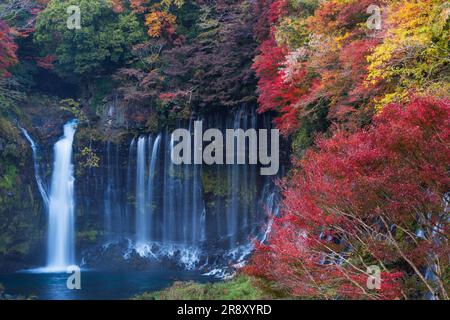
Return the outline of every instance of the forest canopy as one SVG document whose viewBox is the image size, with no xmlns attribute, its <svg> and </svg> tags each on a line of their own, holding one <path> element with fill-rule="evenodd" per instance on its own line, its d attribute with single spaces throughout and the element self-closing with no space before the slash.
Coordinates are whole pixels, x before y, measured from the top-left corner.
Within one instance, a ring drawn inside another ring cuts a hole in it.
<svg viewBox="0 0 450 320">
<path fill-rule="evenodd" d="M 107 72 L 114 65 L 121 65 L 131 57 L 131 50 L 133 45 L 145 40 L 145 33 L 136 16 L 131 12 L 114 13 L 111 2 L 98 0 L 94 1 L 85 0 L 81 1 L 74 0 L 72 1 L 53 1 L 41 12 L 37 21 L 34 36 L 35 43 L 41 50 L 42 56 L 54 55 L 55 61 L 55 71 L 62 77 L 82 79 L 88 76 L 97 75 Z M 79 6 L 82 16 L 80 30 L 69 29 L 66 24 L 67 16 L 67 8 L 71 5 Z"/>
</svg>

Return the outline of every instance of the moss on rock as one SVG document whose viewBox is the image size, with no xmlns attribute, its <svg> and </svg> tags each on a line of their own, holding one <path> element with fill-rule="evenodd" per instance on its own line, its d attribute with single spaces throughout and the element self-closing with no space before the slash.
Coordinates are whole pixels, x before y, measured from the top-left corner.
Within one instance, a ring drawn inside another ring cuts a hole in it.
<svg viewBox="0 0 450 320">
<path fill-rule="evenodd" d="M 136 300 L 251 300 L 270 299 L 271 297 L 266 293 L 257 287 L 253 278 L 243 275 L 239 275 L 232 279 L 226 281 L 213 283 L 201 284 L 193 282 L 175 282 L 172 286 L 161 291 L 153 292 L 147 292 L 136 296 L 131 299 Z"/>
</svg>

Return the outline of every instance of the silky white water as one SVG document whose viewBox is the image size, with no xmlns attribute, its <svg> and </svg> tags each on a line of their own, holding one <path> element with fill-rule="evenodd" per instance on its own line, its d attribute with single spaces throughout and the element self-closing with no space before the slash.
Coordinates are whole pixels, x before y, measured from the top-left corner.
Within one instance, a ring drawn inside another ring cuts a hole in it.
<svg viewBox="0 0 450 320">
<path fill-rule="evenodd" d="M 40 171 L 38 160 L 38 147 L 32 138 L 29 134 L 26 129 L 20 127 L 20 129 L 26 138 L 29 142 L 32 150 L 32 152 L 34 167 L 35 177 L 39 192 L 40 192 L 45 208 L 48 209 L 48 202 L 49 202 L 47 190 L 45 186 L 45 184 L 41 176 Z"/>
<path fill-rule="evenodd" d="M 75 256 L 74 233 L 74 210 L 75 206 L 74 195 L 74 184 L 75 180 L 73 175 L 74 167 L 72 161 L 72 146 L 77 123 L 73 120 L 64 125 L 64 135 L 54 146 L 54 162 L 49 200 L 48 242 L 48 254 L 46 270 L 52 272 L 65 272 L 67 267 L 74 263 Z"/>
<path fill-rule="evenodd" d="M 155 197 L 155 183 L 154 183 L 156 172 L 156 166 L 158 158 L 158 154 L 161 137 L 161 134 L 159 134 L 153 144 L 152 149 L 151 156 L 149 160 L 148 185 L 148 196 L 147 201 L 149 206 L 148 211 L 149 209 L 149 215 L 147 215 L 147 219 L 143 222 L 147 227 L 144 232 L 150 232 L 150 239 L 154 238 L 153 230 L 153 226 L 154 222 L 153 219 L 154 213 L 154 209 L 153 205 Z M 149 146 L 149 152 L 150 150 L 150 144 Z M 147 241 L 147 238 L 144 239 Z"/>
<path fill-rule="evenodd" d="M 138 138 L 137 149 L 137 154 L 136 177 L 136 222 L 137 240 L 140 242 L 146 242 L 147 238 L 147 224 L 146 199 L 145 179 L 146 141 L 146 136 L 142 136 Z"/>
</svg>

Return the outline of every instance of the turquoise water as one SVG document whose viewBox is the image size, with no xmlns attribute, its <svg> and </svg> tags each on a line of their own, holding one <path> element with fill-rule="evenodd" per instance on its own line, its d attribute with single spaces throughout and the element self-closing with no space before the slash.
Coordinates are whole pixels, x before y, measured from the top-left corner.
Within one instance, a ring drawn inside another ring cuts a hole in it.
<svg viewBox="0 0 450 320">
<path fill-rule="evenodd" d="M 175 281 L 191 281 L 204 282 L 213 281 L 214 279 L 200 275 L 198 272 L 180 271 L 173 271 L 160 269 L 156 270 L 141 272 L 115 272 L 81 271 L 81 290 L 72 290 L 68 289 L 66 284 L 67 280 L 70 275 L 65 273 L 44 273 L 22 272 L 10 274 L 0 274 L 0 282 L 5 288 L 7 294 L 13 295 L 34 296 L 38 299 L 49 300 L 79 300 L 128 299 L 137 294 L 147 291 L 153 291 L 162 289 L 169 286 Z"/>
</svg>

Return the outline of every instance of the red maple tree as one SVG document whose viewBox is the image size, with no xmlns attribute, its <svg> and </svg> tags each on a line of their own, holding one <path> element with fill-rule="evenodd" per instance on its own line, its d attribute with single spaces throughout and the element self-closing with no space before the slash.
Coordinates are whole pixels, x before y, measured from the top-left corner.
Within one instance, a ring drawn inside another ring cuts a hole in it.
<svg viewBox="0 0 450 320">
<path fill-rule="evenodd" d="M 338 132 L 330 139 L 318 139 L 316 150 L 309 150 L 303 159 L 297 163 L 292 177 L 284 183 L 283 216 L 275 221 L 268 244 L 259 244 L 251 264 L 245 269 L 248 273 L 274 282 L 273 288 L 298 296 L 314 296 L 324 298 L 350 298 L 391 299 L 419 295 L 427 292 L 437 298 L 448 299 L 449 285 L 447 281 L 450 249 L 448 244 L 449 226 L 448 205 L 450 149 L 450 100 L 435 100 L 431 98 L 415 98 L 406 106 L 394 104 L 386 106 L 380 114 L 375 117 L 372 127 L 354 133 Z M 366 285 L 368 277 L 367 266 L 378 265 L 381 270 L 381 288 L 377 290 L 368 289 Z M 418 285 L 412 288 L 405 278 L 416 279 Z"/>
<path fill-rule="evenodd" d="M 10 28 L 6 22 L 0 20 L 0 77 L 10 76 L 10 74 L 6 69 L 17 62 L 17 58 L 16 54 L 17 46 L 14 41 Z"/>
</svg>

